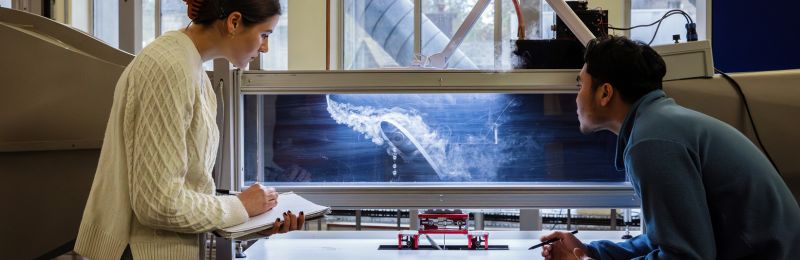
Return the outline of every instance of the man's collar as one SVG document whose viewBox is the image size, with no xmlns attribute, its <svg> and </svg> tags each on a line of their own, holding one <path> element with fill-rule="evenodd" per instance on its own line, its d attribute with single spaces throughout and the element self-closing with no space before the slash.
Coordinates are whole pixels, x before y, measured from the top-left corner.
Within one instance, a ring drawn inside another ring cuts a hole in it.
<svg viewBox="0 0 800 260">
<path fill-rule="evenodd" d="M 657 100 L 667 96 L 663 90 L 654 90 L 638 99 L 631 107 L 620 129 L 617 140 L 617 147 L 615 161 L 616 170 L 621 171 L 625 169 L 624 164 L 624 152 L 628 142 L 637 114 L 641 107 L 645 107 Z"/>
</svg>

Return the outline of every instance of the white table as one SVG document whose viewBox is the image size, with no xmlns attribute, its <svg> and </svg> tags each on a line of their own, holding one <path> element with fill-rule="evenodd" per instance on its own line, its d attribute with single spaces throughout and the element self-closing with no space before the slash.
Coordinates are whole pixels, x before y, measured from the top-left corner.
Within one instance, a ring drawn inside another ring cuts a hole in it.
<svg viewBox="0 0 800 260">
<path fill-rule="evenodd" d="M 514 259 L 541 259 L 541 247 L 532 251 L 527 248 L 539 242 L 540 236 L 551 233 L 549 231 L 491 231 L 489 238 L 490 245 L 508 245 L 510 250 L 490 250 L 486 251 L 448 250 L 444 251 L 432 250 L 378 250 L 379 245 L 397 245 L 397 231 L 296 231 L 260 240 L 245 251 L 248 259 L 327 260 L 350 259 L 354 260 L 369 259 L 391 260 L 396 259 L 411 260 L 416 259 L 435 260 L 442 259 L 446 260 L 495 259 L 507 260 Z M 603 240 L 622 241 L 623 231 L 580 231 L 576 236 L 584 242 Z M 467 240 L 465 235 L 447 235 L 446 240 L 447 245 L 466 245 Z M 444 242 L 441 235 L 433 235 L 432 237 L 440 246 Z M 428 241 L 420 237 L 420 245 L 429 245 Z M 634 237 L 640 232 L 630 232 Z"/>
</svg>

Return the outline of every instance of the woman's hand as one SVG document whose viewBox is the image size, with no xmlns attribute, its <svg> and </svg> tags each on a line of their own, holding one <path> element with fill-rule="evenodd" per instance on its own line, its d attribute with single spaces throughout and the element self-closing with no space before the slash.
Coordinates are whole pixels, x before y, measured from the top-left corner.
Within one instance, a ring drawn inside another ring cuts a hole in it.
<svg viewBox="0 0 800 260">
<path fill-rule="evenodd" d="M 249 218 L 263 213 L 275 207 L 277 203 L 278 194 L 273 187 L 268 188 L 257 183 L 252 185 L 239 194 L 238 197 L 247 211 Z"/>
<path fill-rule="evenodd" d="M 280 219 L 276 219 L 272 229 L 262 231 L 257 234 L 268 236 L 275 234 L 284 233 L 291 231 L 298 230 L 303 228 L 305 217 L 302 211 L 297 215 L 295 215 L 289 211 L 284 213 L 284 221 L 280 221 Z"/>
<path fill-rule="evenodd" d="M 543 246 L 542 256 L 546 259 L 578 259 L 580 260 L 591 259 L 586 256 L 587 247 L 570 232 L 565 232 L 557 231 L 545 236 L 540 239 L 543 242 L 552 239 L 561 239 L 549 245 Z"/>
</svg>

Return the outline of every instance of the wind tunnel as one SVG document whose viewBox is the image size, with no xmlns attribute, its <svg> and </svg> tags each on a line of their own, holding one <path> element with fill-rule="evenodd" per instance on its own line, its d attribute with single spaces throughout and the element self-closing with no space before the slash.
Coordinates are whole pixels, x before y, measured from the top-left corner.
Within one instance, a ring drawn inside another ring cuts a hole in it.
<svg viewBox="0 0 800 260">
<path fill-rule="evenodd" d="M 95 172 L 106 124 L 112 103 L 116 81 L 133 56 L 110 46 L 80 31 L 40 16 L 5 8 L 0 8 L 0 71 L 2 81 L 0 99 L 0 177 L 5 185 L 0 192 L 4 200 L 0 221 L 17 226 L 3 229 L 5 239 L 0 244 L 0 251 L 19 259 L 52 258 L 72 249 Z"/>
</svg>

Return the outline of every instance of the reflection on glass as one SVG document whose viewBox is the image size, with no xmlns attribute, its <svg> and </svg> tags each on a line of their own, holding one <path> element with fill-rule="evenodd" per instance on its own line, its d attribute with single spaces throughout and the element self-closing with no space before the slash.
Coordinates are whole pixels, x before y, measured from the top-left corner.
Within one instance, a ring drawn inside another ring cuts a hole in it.
<svg viewBox="0 0 800 260">
<path fill-rule="evenodd" d="M 190 21 L 187 14 L 187 7 L 184 1 L 180 0 L 162 0 L 160 13 L 161 17 L 161 32 L 163 33 L 171 31 L 176 30 L 182 29 L 188 25 Z"/>
<path fill-rule="evenodd" d="M 141 5 L 142 3 L 142 47 L 146 46 L 150 43 L 157 37 L 156 33 L 155 20 L 156 15 L 155 8 L 156 0 L 142 0 Z"/>
<path fill-rule="evenodd" d="M 93 14 L 94 18 L 93 26 L 94 34 L 97 38 L 105 42 L 111 46 L 117 48 L 119 47 L 119 1 L 94 0 Z"/>
<path fill-rule="evenodd" d="M 364 1 L 358 0 L 344 0 L 344 69 L 359 69 L 407 66 L 411 65 L 413 56 L 413 3 L 409 0 Z M 391 42 L 387 39 L 394 34 Z"/>
<path fill-rule="evenodd" d="M 346 69 L 384 68 L 391 67 L 407 67 L 415 64 L 414 41 L 414 4 L 412 0 L 400 0 L 366 1 L 350 0 L 345 2 L 344 65 Z M 424 55 L 429 56 L 444 49 L 450 40 L 452 32 L 448 31 L 447 26 L 435 24 L 424 12 L 421 18 L 421 29 L 422 36 L 421 45 Z M 449 64 L 449 68 L 472 69 L 478 69 L 476 65 L 460 48 L 451 56 Z M 461 25 L 459 21 L 455 21 L 457 13 L 448 13 L 432 18 L 442 23 Z M 481 56 L 484 50 L 479 53 L 470 53 L 477 56 Z M 485 44 L 492 45 L 491 41 Z"/>
<path fill-rule="evenodd" d="M 358 94 L 246 96 L 244 105 L 245 181 L 290 182 L 463 182 L 550 182 L 557 181 L 580 182 L 624 182 L 624 174 L 616 171 L 613 166 L 615 139 L 612 134 L 602 133 L 586 136 L 579 133 L 573 94 Z"/>
</svg>

